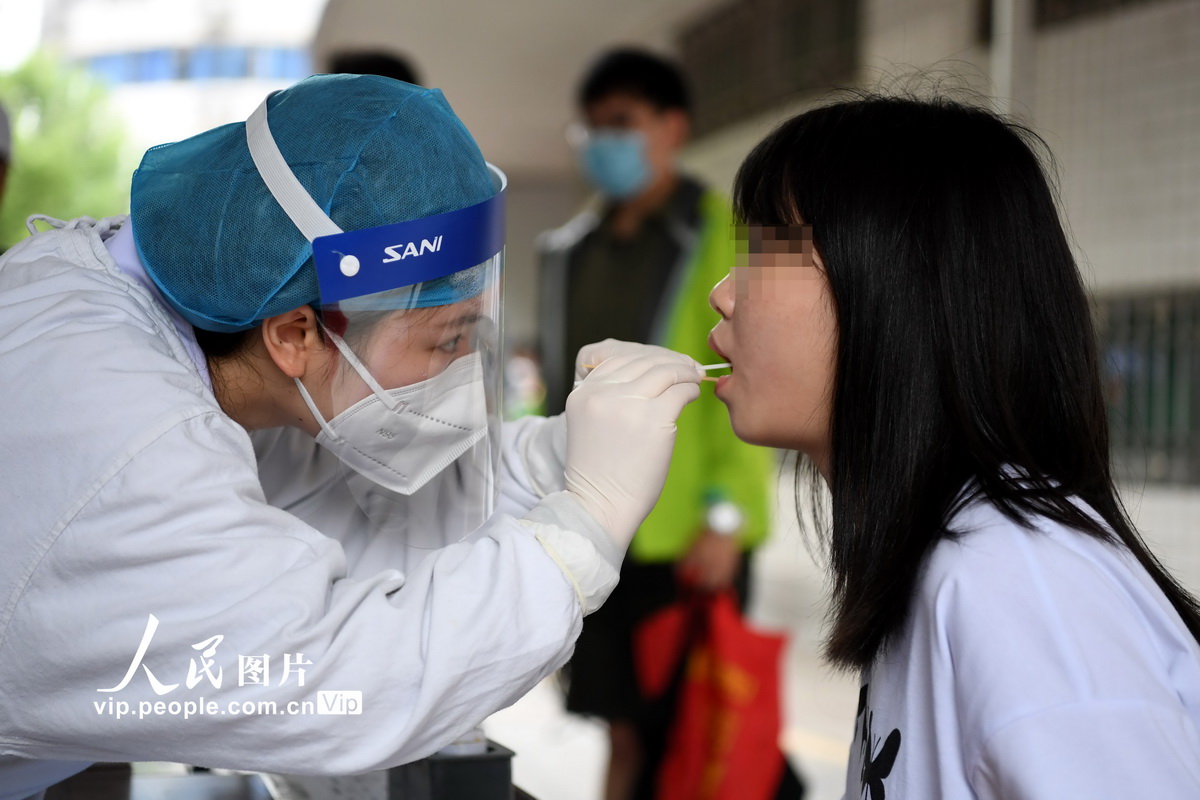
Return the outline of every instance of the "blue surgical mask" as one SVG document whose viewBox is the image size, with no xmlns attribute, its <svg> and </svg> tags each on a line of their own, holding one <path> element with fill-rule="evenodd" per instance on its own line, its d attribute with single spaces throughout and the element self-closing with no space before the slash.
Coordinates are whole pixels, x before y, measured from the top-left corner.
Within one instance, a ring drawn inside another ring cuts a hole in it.
<svg viewBox="0 0 1200 800">
<path fill-rule="evenodd" d="M 613 199 L 621 200 L 637 195 L 650 184 L 652 173 L 646 155 L 646 140 L 642 133 L 635 131 L 619 131 L 603 130 L 592 132 L 581 153 L 582 165 L 588 177 L 601 193 Z"/>
</svg>

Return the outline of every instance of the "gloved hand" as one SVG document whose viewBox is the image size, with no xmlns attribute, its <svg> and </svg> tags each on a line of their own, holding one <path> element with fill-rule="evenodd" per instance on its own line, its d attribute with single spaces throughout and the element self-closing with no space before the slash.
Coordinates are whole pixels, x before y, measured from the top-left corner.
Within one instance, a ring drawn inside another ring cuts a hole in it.
<svg viewBox="0 0 1200 800">
<path fill-rule="evenodd" d="M 541 497 L 563 489 L 567 438 L 565 414 L 559 414 L 533 426 L 521 441 L 520 456 L 535 493 Z M 582 347 L 577 356 L 575 370 L 577 382 L 585 377 L 593 367 L 615 355 L 641 355 L 670 352 L 655 346 L 610 339 Z"/>
<path fill-rule="evenodd" d="M 567 428 L 565 414 L 560 414 L 541 421 L 535 421 L 524 423 L 532 428 L 522 441 L 520 447 L 520 456 L 533 490 L 540 498 L 563 489 L 566 459 Z"/>
<path fill-rule="evenodd" d="M 685 405 L 698 397 L 702 374 L 693 358 L 662 348 L 610 340 L 581 349 L 579 364 L 597 364 L 568 397 L 566 407 L 567 437 L 565 488 L 589 514 L 605 528 L 620 547 L 625 548 L 658 499 L 666 477 L 676 433 L 675 422 Z"/>
<path fill-rule="evenodd" d="M 602 341 L 584 346 L 578 352 L 575 364 L 575 377 L 578 382 L 587 376 L 592 369 L 610 358 L 617 356 L 632 356 L 660 354 L 666 352 L 673 352 L 657 346 L 619 340 L 610 338 Z M 690 359 L 690 363 L 697 363 Z"/>
</svg>

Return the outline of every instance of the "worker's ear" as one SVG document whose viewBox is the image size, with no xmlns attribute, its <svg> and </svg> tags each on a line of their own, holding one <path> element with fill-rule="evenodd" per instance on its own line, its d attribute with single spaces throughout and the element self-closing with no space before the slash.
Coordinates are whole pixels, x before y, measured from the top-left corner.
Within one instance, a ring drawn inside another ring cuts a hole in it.
<svg viewBox="0 0 1200 800">
<path fill-rule="evenodd" d="M 264 320 L 262 324 L 262 333 L 265 349 L 279 369 L 289 378 L 301 378 L 315 369 L 323 369 L 328 356 L 327 350 L 315 310 L 306 305 Z"/>
<path fill-rule="evenodd" d="M 672 108 L 663 111 L 663 121 L 673 148 L 677 150 L 682 148 L 687 142 L 690 136 L 691 122 L 688 113 L 681 109 Z"/>
</svg>

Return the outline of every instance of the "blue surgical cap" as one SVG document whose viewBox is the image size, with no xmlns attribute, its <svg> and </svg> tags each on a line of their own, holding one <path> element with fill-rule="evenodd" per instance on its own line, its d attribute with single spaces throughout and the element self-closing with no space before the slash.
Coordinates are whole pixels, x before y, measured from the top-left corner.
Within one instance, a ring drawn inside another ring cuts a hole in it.
<svg viewBox="0 0 1200 800">
<path fill-rule="evenodd" d="M 156 146 L 146 153 L 132 180 L 131 213 L 137 250 L 150 276 L 180 314 L 198 328 L 222 332 L 245 330 L 261 320 L 319 300 L 319 289 L 310 244 L 277 203 L 258 174 L 247 147 L 244 123 L 233 123 L 176 143 Z M 321 208 L 344 230 L 358 230 L 457 210 L 489 199 L 495 191 L 482 154 L 439 90 L 422 88 L 379 76 L 319 75 L 302 81 L 272 97 L 267 105 L 271 133 L 293 173 Z M 461 292 L 429 283 L 422 306 L 460 299 Z"/>
</svg>

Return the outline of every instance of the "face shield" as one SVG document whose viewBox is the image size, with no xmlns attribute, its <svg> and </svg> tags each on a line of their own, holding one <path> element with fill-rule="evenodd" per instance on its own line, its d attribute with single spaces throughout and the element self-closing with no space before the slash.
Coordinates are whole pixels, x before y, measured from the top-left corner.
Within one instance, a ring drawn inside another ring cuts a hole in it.
<svg viewBox="0 0 1200 800">
<path fill-rule="evenodd" d="M 503 264 L 505 175 L 488 164 L 496 191 L 491 199 L 456 211 L 388 225 L 343 232 L 310 197 L 288 167 L 271 136 L 264 102 L 245 124 L 252 160 L 273 196 L 312 245 L 319 286 L 321 328 L 327 344 L 339 352 L 324 380 L 295 383 L 320 428 L 317 442 L 337 455 L 346 483 L 378 534 L 396 536 L 407 546 L 430 550 L 458 541 L 478 528 L 494 512 L 498 491 L 502 375 L 498 361 L 502 334 L 501 281 Z"/>
</svg>

